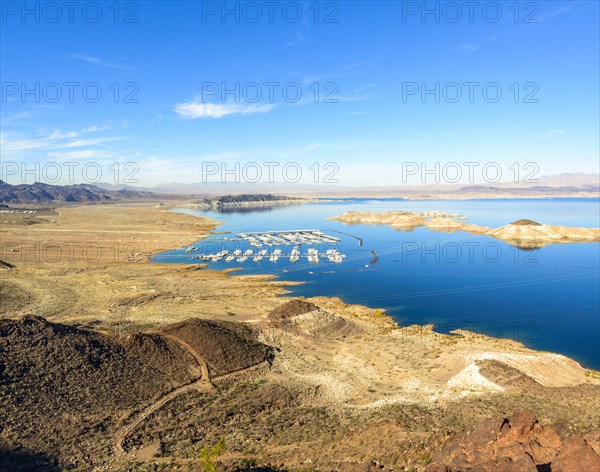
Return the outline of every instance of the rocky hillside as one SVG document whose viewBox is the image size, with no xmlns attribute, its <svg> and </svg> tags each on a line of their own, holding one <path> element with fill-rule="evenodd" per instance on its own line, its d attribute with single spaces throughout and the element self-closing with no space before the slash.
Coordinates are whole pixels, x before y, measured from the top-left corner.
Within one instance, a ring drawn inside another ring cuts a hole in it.
<svg viewBox="0 0 600 472">
<path fill-rule="evenodd" d="M 123 330 L 127 335 L 52 322 L 33 316 L 0 322 L 0 470 L 158 470 L 219 470 L 226 472 L 254 470 L 419 471 L 566 471 L 597 470 L 599 373 L 587 370 L 561 355 L 531 351 L 516 342 L 460 331 L 445 336 L 420 326 L 399 327 L 378 311 L 319 296 L 309 300 L 291 300 L 249 319 L 247 323 L 196 318 L 139 332 L 133 324 Z M 224 291 L 214 296 L 203 290 L 202 294 L 228 304 Z M 531 411 L 540 421 L 529 415 L 511 415 L 519 411 Z M 136 299 L 138 311 L 148 297 Z M 197 282 L 193 290 L 201 289 L 207 282 Z M 141 320 L 148 321 L 147 313 L 141 311 Z"/>
<path fill-rule="evenodd" d="M 159 333 L 137 333 L 121 337 L 51 322 L 36 316 L 27 316 L 20 320 L 0 320 L 0 403 L 2 407 L 0 418 L 0 470 L 53 470 L 55 463 L 49 457 L 62 456 L 61 467 L 76 468 L 93 460 L 90 455 L 100 458 L 113 447 L 119 427 L 128 422 L 131 413 L 159 402 L 170 393 L 194 385 L 202 380 L 204 385 L 211 386 L 207 379 L 202 379 L 197 357 L 206 355 L 211 367 L 220 374 L 230 373 L 266 360 L 271 353 L 267 347 L 251 339 L 249 330 L 237 329 L 233 323 L 217 323 L 201 320 L 190 320 L 166 329 L 170 336 Z M 177 335 L 190 338 L 201 352 L 196 351 Z M 17 469 L 15 461 L 23 462 Z"/>
</svg>

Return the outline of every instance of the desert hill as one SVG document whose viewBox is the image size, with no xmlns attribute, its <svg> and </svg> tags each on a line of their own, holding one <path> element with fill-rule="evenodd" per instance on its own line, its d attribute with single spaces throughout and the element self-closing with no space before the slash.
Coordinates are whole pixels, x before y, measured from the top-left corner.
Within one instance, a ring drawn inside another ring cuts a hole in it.
<svg viewBox="0 0 600 472">
<path fill-rule="evenodd" d="M 211 377 L 223 375 L 250 367 L 266 360 L 271 357 L 271 349 L 256 340 L 256 335 L 247 325 L 233 322 L 192 319 L 174 324 L 157 331 L 157 333 L 173 336 L 185 342 L 200 356 L 205 360 Z"/>
<path fill-rule="evenodd" d="M 358 334 L 361 330 L 357 325 L 349 320 L 330 311 L 321 308 L 313 303 L 300 299 L 292 299 L 271 311 L 266 317 L 269 321 L 269 325 L 290 334 L 307 338 L 312 340 L 318 342 L 340 338 L 353 334 Z"/>
</svg>

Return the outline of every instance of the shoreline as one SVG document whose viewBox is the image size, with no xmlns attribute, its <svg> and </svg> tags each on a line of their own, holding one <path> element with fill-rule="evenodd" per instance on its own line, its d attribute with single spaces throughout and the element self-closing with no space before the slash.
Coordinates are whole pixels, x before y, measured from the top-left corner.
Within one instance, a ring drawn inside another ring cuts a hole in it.
<svg viewBox="0 0 600 472">
<path fill-rule="evenodd" d="M 525 348 L 533 351 L 564 356 L 574 361 L 584 369 L 589 369 L 595 372 L 595 369 L 558 352 L 542 350 L 531 347 L 524 342 L 517 340 L 510 336 L 492 336 L 476 331 L 466 329 L 458 328 L 449 332 L 439 331 L 434 331 L 435 324 L 425 323 L 414 325 L 425 328 L 430 327 L 431 333 L 442 335 L 451 335 L 456 332 L 465 332 L 477 336 L 487 336 L 491 338 L 509 341 L 517 343 L 521 345 Z M 286 283 L 292 283 L 293 286 L 306 284 L 306 280 L 299 282 L 286 280 L 284 272 L 276 275 L 250 274 L 269 278 Z M 369 310 L 380 312 L 392 322 L 400 329 L 404 327 L 394 317 L 394 315 L 388 314 L 385 309 L 359 304 Z M 324 295 L 316 293 L 308 297 L 309 300 L 330 298 L 331 299 L 340 299 L 344 304 L 345 302 L 342 297 L 335 295 Z M 444 212 L 432 212 L 429 214 L 440 213 L 435 215 L 440 219 L 445 221 L 451 217 L 456 217 L 459 219 L 466 218 L 461 215 L 448 214 Z M 235 271 L 241 270 L 243 268 L 235 267 L 221 271 L 229 273 Z M 433 231 L 437 231 L 435 227 L 424 226 Z M 246 274 L 237 274 L 234 276 L 243 276 Z M 171 211 L 177 211 L 177 208 L 172 208 Z M 283 295 L 288 296 L 290 292 Z M 335 220 L 335 217 L 329 219 Z M 219 270 L 217 269 L 208 269 L 211 270 Z M 465 226 L 473 226 L 467 224 Z"/>
<path fill-rule="evenodd" d="M 186 236 L 175 244 L 163 243 L 153 248 L 153 252 L 146 258 L 133 262 L 103 260 L 92 262 L 81 259 L 39 263 L 32 261 L 21 263 L 3 255 L 1 259 L 16 265 L 16 269 L 32 275 L 38 270 L 47 273 L 53 268 L 67 271 L 69 267 L 88 267 L 88 272 L 95 273 L 97 269 L 112 267 L 125 273 L 129 272 L 143 279 L 143 275 L 151 275 L 155 272 L 160 273 L 169 273 L 174 276 L 185 273 L 193 273 L 206 274 L 206 280 L 216 279 L 227 288 L 227 278 L 239 291 L 246 281 L 253 287 L 257 284 L 262 287 L 259 294 L 268 296 L 268 307 L 294 297 L 287 288 L 306 283 L 286 280 L 281 274 L 238 274 L 239 268 L 235 267 L 223 270 L 211 269 L 205 264 L 175 263 L 150 261 L 152 256 L 201 241 L 208 237 L 222 222 L 205 217 L 177 211 L 181 207 L 176 203 L 169 205 L 148 207 L 142 204 L 121 204 L 113 207 L 137 212 L 141 209 L 157 213 L 165 217 L 161 225 L 174 221 L 165 215 L 176 215 L 185 216 L 184 220 L 176 222 L 180 225 L 183 221 L 185 231 L 174 233 L 170 231 L 157 231 L 156 234 L 181 237 Z M 379 313 L 398 329 L 405 329 L 392 316 L 381 309 L 359 305 L 365 310 Z M 84 240 L 89 234 L 96 234 L 97 228 L 74 228 L 70 225 L 71 234 L 81 235 Z M 344 306 L 357 306 L 348 304 L 338 297 L 316 294 L 308 299 L 337 300 Z M 106 229 L 106 235 L 135 235 L 146 234 L 150 233 L 136 233 L 131 229 L 121 233 Z M 509 337 L 491 337 L 491 338 L 520 344 L 527 349 L 531 349 L 524 344 Z M 434 331 L 432 325 L 419 324 L 423 329 L 427 328 L 436 335 L 447 336 L 452 334 Z M 130 216 L 126 210 L 119 215 L 131 225 Z M 85 212 L 98 207 L 83 205 L 76 208 Z M 203 232 L 191 232 L 188 230 L 198 228 L 198 223 L 203 227 Z M 475 331 L 463 330 L 475 336 L 486 336 Z M 252 289 L 240 291 L 241 298 Z M 63 211 L 63 216 L 70 218 L 72 214 Z M 93 216 L 98 217 L 97 213 L 92 210 Z M 27 225 L 24 230 L 32 230 Z M 16 231 L 13 226 L 11 235 Z M 155 267 L 146 271 L 146 267 Z M 153 295 L 149 295 L 149 299 L 153 300 Z M 259 302 L 260 307 L 266 305 Z M 245 315 L 242 319 L 249 319 Z M 550 352 L 533 350 L 537 352 Z M 104 208 L 110 208 L 107 204 Z"/>
<path fill-rule="evenodd" d="M 497 338 L 467 330 L 439 333 L 429 324 L 402 326 L 383 311 L 330 296 L 290 297 L 287 289 L 294 284 L 269 275 L 239 275 L 234 272 L 209 269 L 204 264 L 92 261 L 81 260 L 18 264 L 0 279 L 0 320 L 22 320 L 9 325 L 32 329 L 24 315 L 34 315 L 66 326 L 65 333 L 100 332 L 123 347 L 149 349 L 151 365 L 168 372 L 181 366 L 165 354 L 153 333 L 174 324 L 215 323 L 256 333 L 256 340 L 274 350 L 274 358 L 247 377 L 233 377 L 212 390 L 210 402 L 183 388 L 167 389 L 163 397 L 141 393 L 132 404 L 109 412 L 102 406 L 120 396 L 121 379 L 128 376 L 120 369 L 112 382 L 88 382 L 87 372 L 102 372 L 102 366 L 115 360 L 106 356 L 97 368 L 92 350 L 82 354 L 83 375 L 73 368 L 66 374 L 74 396 L 85 387 L 90 411 L 73 411 L 63 404 L 49 412 L 44 409 L 44 393 L 35 390 L 27 407 L 9 401 L 11 424 L 20 424 L 21 436 L 3 436 L 9 443 L 52 453 L 64 463 L 79 453 L 81 464 L 120 466 L 135 460 L 150 465 L 168 459 L 171 464 L 187 465 L 190 455 L 180 415 L 197 420 L 197 424 L 214 437 L 238 438 L 240 430 L 244 444 L 260 447 L 262 461 L 283 464 L 290 470 L 303 470 L 307 463 L 326 466 L 323 457 L 347 457 L 347 451 L 362 448 L 375 458 L 383 449 L 380 441 L 370 438 L 382 436 L 385 450 L 402 450 L 402 463 L 417 464 L 424 454 L 448 439 L 448 431 L 465 433 L 476 419 L 527 408 L 545 420 L 561 422 L 584 434 L 599 421 L 599 414 L 590 405 L 597 401 L 600 390 L 600 371 L 586 368 L 565 355 L 532 349 L 513 339 Z M 40 359 L 28 345 L 15 353 L 23 359 L 33 358 L 35 367 L 28 370 L 43 379 L 54 378 L 52 372 L 60 371 L 65 338 L 39 333 L 31 339 L 25 331 L 20 344 L 32 342 L 55 349 Z M 185 224 L 178 234 L 197 236 L 197 215 L 173 219 L 171 210 L 154 213 L 165 218 L 151 220 L 150 225 L 172 235 L 171 221 Z M 94 232 L 88 227 L 108 226 L 96 217 L 107 214 L 90 210 L 95 220 L 77 218 L 82 242 Z M 87 442 L 81 443 L 79 430 L 72 427 L 74 420 L 86 427 L 90 418 L 103 427 L 81 430 L 96 443 L 108 445 L 100 453 Z M 112 227 L 132 224 L 129 212 L 115 211 Z M 269 443 L 254 439 L 253 431 L 262 424 Z M 166 440 L 171 446 L 158 457 L 153 453 Z M 330 430 L 338 432 L 334 443 L 342 446 L 332 453 Z M 59 446 L 51 444 L 56 430 L 64 433 Z M 46 434 L 36 429 L 38 424 L 53 424 Z M 4 350 L 10 360 L 14 347 L 9 343 Z M 363 460 L 350 457 L 348 463 L 365 465 Z M 98 237 L 112 238 L 113 233 L 97 233 Z M 67 220 L 78 213 L 61 212 Z M 28 380 L 13 384 L 26 389 Z M 214 229 L 214 221 L 199 220 Z M 300 312 L 293 306 L 310 305 Z M 295 448 L 286 447 L 292 437 Z M 46 325 L 38 317 L 35 325 Z"/>
</svg>

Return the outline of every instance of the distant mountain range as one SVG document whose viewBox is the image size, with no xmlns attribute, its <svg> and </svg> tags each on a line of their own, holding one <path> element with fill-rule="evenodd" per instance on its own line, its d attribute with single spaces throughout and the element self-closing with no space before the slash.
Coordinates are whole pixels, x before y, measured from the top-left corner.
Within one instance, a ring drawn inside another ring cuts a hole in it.
<svg viewBox="0 0 600 472">
<path fill-rule="evenodd" d="M 139 200 L 153 197 L 160 198 L 160 196 L 150 192 L 137 190 L 106 190 L 98 186 L 86 184 L 68 185 L 63 186 L 59 185 L 52 185 L 41 183 L 12 185 L 0 180 L 0 202 L 4 203 L 23 204 L 75 203 L 110 202 L 124 200 Z"/>
<path fill-rule="evenodd" d="M 479 192 L 493 198 L 494 194 L 505 197 L 509 194 L 539 196 L 589 196 L 600 191 L 600 174 L 562 173 L 553 175 L 541 176 L 536 183 L 521 183 L 508 182 L 473 184 L 404 184 L 384 186 L 366 186 L 362 187 L 337 184 L 242 183 L 168 183 L 150 187 L 115 186 L 110 184 L 97 184 L 108 189 L 146 190 L 170 195 L 213 197 L 227 193 L 242 194 L 273 193 L 308 197 L 360 197 L 392 196 L 399 197 L 416 198 L 429 195 L 447 195 L 455 198 L 463 193 Z"/>
<path fill-rule="evenodd" d="M 600 174 L 563 173 L 540 177 L 536 183 L 498 183 L 466 185 L 460 184 L 372 186 L 358 187 L 339 185 L 268 183 L 175 183 L 163 184 L 152 187 L 138 187 L 105 183 L 68 185 L 52 185 L 41 183 L 12 185 L 0 180 L 0 203 L 27 204 L 115 202 L 116 201 L 194 199 L 196 204 L 206 206 L 236 206 L 250 202 L 263 203 L 282 201 L 287 198 L 340 197 L 396 197 L 414 199 L 507 198 L 514 197 L 550 198 L 557 197 L 598 197 L 600 193 Z"/>
<path fill-rule="evenodd" d="M 52 185 L 41 183 L 12 185 L 0 180 L 0 204 L 48 204 L 71 203 L 102 203 L 126 201 L 171 200 L 181 198 L 172 194 L 168 195 L 127 187 L 112 186 L 112 189 L 107 189 L 97 185 L 82 184 L 74 185 Z M 269 194 L 242 194 L 238 195 L 227 195 L 210 198 L 195 199 L 190 205 L 201 208 L 233 207 L 251 205 L 267 205 L 298 202 L 298 198 Z M 186 195 L 189 199 L 192 195 Z"/>
</svg>

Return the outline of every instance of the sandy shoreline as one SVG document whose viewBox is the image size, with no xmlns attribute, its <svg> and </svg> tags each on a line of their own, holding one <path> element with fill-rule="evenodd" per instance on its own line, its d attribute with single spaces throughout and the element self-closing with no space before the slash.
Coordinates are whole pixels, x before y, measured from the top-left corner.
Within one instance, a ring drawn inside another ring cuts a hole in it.
<svg viewBox="0 0 600 472">
<path fill-rule="evenodd" d="M 223 317 L 233 320 L 243 320 L 273 308 L 279 303 L 278 296 L 286 293 L 285 287 L 295 283 L 274 280 L 273 276 L 228 275 L 234 271 L 218 271 L 205 269 L 206 265 L 149 263 L 151 256 L 169 250 L 188 246 L 208 236 L 220 223 L 213 219 L 169 211 L 178 204 L 166 206 L 142 204 L 118 204 L 114 205 L 89 205 L 57 208 L 55 212 L 27 215 L 0 215 L 1 228 L 0 232 L 1 248 L 0 259 L 17 267 L 4 275 L 3 293 L 8 299 L 3 305 L 2 314 L 14 317 L 33 312 L 53 320 L 82 323 L 93 322 L 113 326 L 165 324 L 194 316 Z"/>
<path fill-rule="evenodd" d="M 105 205 L 63 206 L 51 211 L 43 211 L 33 214 L 0 214 L 1 259 L 14 264 L 37 262 L 74 262 L 78 261 L 99 262 L 147 262 L 151 256 L 161 252 L 191 244 L 209 235 L 221 223 L 212 219 L 168 211 L 176 205 L 138 204 L 111 204 Z"/>
</svg>

